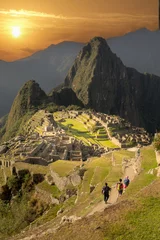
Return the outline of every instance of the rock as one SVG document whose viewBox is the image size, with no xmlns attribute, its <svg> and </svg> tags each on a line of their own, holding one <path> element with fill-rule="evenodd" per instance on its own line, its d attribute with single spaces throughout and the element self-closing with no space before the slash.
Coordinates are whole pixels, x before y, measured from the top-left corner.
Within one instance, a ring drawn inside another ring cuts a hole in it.
<svg viewBox="0 0 160 240">
<path fill-rule="evenodd" d="M 160 151 L 155 151 L 157 163 L 159 167 L 160 164 Z"/>
<path fill-rule="evenodd" d="M 75 172 L 70 176 L 70 180 L 73 185 L 74 186 L 78 186 L 81 182 L 81 178 L 77 172 Z"/>
<path fill-rule="evenodd" d="M 52 170 L 51 169 L 50 175 L 52 176 L 53 180 L 53 181 L 60 191 L 63 191 L 67 186 L 68 185 L 72 184 L 71 183 L 70 179 L 66 177 L 60 177 L 57 173 Z"/>
<path fill-rule="evenodd" d="M 25 137 L 23 136 L 16 136 L 14 139 L 14 141 L 25 141 Z"/>
<path fill-rule="evenodd" d="M 90 185 L 90 193 L 92 193 L 94 191 L 95 187 L 95 186 Z"/>
<path fill-rule="evenodd" d="M 57 212 L 57 216 L 61 214 L 61 212 L 62 214 L 64 210 L 62 209 L 61 209 Z"/>
<path fill-rule="evenodd" d="M 0 146 L 0 154 L 6 153 L 8 149 L 9 148 L 5 145 L 1 145 L 3 146 Z"/>
<path fill-rule="evenodd" d="M 75 195 L 77 195 L 77 189 L 73 188 L 74 189 L 66 189 L 66 197 L 67 199 Z"/>
<path fill-rule="evenodd" d="M 154 173 L 154 169 L 151 169 L 146 173 L 149 174 L 153 175 Z"/>
<path fill-rule="evenodd" d="M 45 179 L 49 185 L 54 185 L 55 184 L 52 176 L 51 175 L 47 175 L 46 174 Z"/>
<path fill-rule="evenodd" d="M 67 217 L 69 216 L 63 216 L 61 220 L 60 224 L 69 223 L 74 223 L 76 221 L 81 219 L 81 217 L 78 217 L 74 215 L 72 216 Z"/>
</svg>

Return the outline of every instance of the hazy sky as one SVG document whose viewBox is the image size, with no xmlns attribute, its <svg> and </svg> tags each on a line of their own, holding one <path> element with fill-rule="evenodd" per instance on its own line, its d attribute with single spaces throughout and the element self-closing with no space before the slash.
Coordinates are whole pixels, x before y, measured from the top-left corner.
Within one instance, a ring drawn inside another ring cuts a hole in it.
<svg viewBox="0 0 160 240">
<path fill-rule="evenodd" d="M 7 60 L 12 60 L 27 56 L 40 49 L 42 49 L 52 44 L 67 40 L 72 41 L 86 42 L 95 36 L 102 36 L 106 38 L 114 36 L 118 36 L 137 29 L 144 27 L 154 30 L 158 29 L 158 0 L 5 0 L 4 2 L 0 1 L 0 59 Z M 17 38 L 12 37 L 12 27 L 17 26 L 21 28 L 21 35 Z"/>
</svg>

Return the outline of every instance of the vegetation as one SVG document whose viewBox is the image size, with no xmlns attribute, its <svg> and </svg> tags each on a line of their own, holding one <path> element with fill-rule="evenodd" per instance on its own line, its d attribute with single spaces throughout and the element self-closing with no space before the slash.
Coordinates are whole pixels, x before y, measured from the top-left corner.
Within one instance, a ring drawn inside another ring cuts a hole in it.
<svg viewBox="0 0 160 240">
<path fill-rule="evenodd" d="M 12 235 L 19 232 L 33 221 L 39 216 L 43 214 L 47 207 L 44 203 L 41 202 L 33 196 L 33 186 L 32 184 L 30 175 L 26 174 L 23 179 L 17 178 L 19 177 L 13 176 L 9 177 L 5 188 L 4 189 L 3 187 L 4 191 L 8 191 L 12 195 L 8 194 L 9 198 L 4 201 L 0 200 L 0 239 L 4 239 L 4 238 Z M 6 198 L 7 196 L 7 192 L 5 194 Z"/>
<path fill-rule="evenodd" d="M 55 186 L 57 185 L 50 185 L 45 181 L 44 181 L 40 183 L 36 186 L 42 190 L 46 191 L 48 193 L 52 194 L 53 197 L 58 198 L 61 194 L 61 193 L 57 187 Z"/>
<path fill-rule="evenodd" d="M 157 151 L 159 151 L 160 149 L 160 134 L 156 134 L 155 138 L 154 139 L 154 146 Z"/>
</svg>

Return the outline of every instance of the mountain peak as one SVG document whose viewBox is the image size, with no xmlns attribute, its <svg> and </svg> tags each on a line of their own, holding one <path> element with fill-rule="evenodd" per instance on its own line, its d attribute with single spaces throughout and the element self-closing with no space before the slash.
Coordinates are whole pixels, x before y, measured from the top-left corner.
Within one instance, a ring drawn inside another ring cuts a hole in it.
<svg viewBox="0 0 160 240">
<path fill-rule="evenodd" d="M 94 100 L 89 96 L 90 92 L 91 85 L 94 83 L 96 86 L 94 92 L 100 87 L 101 89 L 101 85 L 105 78 L 105 82 L 109 78 L 113 78 L 112 70 L 114 73 L 115 71 L 114 78 L 120 78 L 124 74 L 124 66 L 120 59 L 116 55 L 112 53 L 105 39 L 98 37 L 94 37 L 80 52 L 68 74 L 65 80 L 65 86 L 70 87 L 74 90 L 78 97 L 82 102 L 86 106 L 91 106 Z"/>
<path fill-rule="evenodd" d="M 33 109 L 39 105 L 41 103 L 47 99 L 47 97 L 45 93 L 40 87 L 38 83 L 37 84 L 35 80 L 28 80 L 23 86 L 18 93 L 13 103 L 8 117 L 7 126 L 6 130 L 10 129 L 10 127 L 14 127 L 13 126 L 17 121 L 21 119 L 22 116 L 26 114 L 29 110 Z"/>
</svg>

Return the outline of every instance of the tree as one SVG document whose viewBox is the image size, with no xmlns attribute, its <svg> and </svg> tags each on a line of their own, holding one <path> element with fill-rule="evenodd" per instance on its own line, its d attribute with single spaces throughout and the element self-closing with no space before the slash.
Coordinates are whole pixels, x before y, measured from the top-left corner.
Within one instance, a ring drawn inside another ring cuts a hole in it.
<svg viewBox="0 0 160 240">
<path fill-rule="evenodd" d="M 159 151 L 160 149 L 160 134 L 156 134 L 155 138 L 154 139 L 154 146 L 157 151 Z"/>
</svg>

